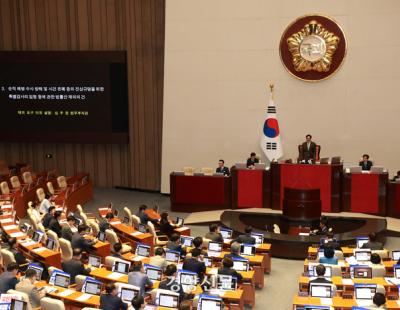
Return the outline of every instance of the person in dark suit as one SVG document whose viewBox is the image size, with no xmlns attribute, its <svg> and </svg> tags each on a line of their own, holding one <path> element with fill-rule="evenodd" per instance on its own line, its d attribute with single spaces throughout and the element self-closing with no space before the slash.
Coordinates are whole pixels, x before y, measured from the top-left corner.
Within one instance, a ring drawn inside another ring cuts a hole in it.
<svg viewBox="0 0 400 310">
<path fill-rule="evenodd" d="M 159 228 L 161 233 L 166 235 L 169 237 L 173 235 L 174 233 L 174 229 L 178 226 L 176 225 L 171 223 L 169 219 L 168 212 L 164 211 L 166 212 L 162 212 L 159 224 Z"/>
<path fill-rule="evenodd" d="M 61 230 L 61 238 L 71 241 L 72 239 L 73 233 L 72 228 L 76 229 L 75 226 L 75 217 L 71 215 L 70 214 L 67 218 L 67 225 L 64 225 Z"/>
<path fill-rule="evenodd" d="M 222 268 L 221 266 L 218 270 L 218 274 L 231 276 L 236 277 L 238 281 L 241 281 L 243 279 L 242 275 L 232 268 L 234 264 L 233 261 L 233 259 L 229 257 L 225 257 L 222 262 Z"/>
<path fill-rule="evenodd" d="M 19 281 L 16 276 L 17 276 L 18 272 L 18 264 L 14 262 L 13 262 L 9 264 L 8 263 L 6 270 L 8 271 L 3 272 L 0 276 L 0 293 L 3 294 L 7 293 L 7 291 L 11 289 L 15 289 L 16 285 Z"/>
<path fill-rule="evenodd" d="M 54 216 L 54 214 L 56 211 L 56 210 L 55 206 L 50 206 L 49 210 L 48 208 L 48 214 L 47 212 L 43 218 L 42 223 L 45 228 L 48 228 L 51 220 Z"/>
<path fill-rule="evenodd" d="M 326 278 L 324 277 L 326 270 L 325 266 L 321 264 L 320 264 L 316 266 L 316 270 L 317 278 L 314 279 L 309 281 L 310 285 L 312 283 L 323 283 L 332 284 L 332 282 Z"/>
<path fill-rule="evenodd" d="M 225 255 L 224 257 L 227 257 L 233 259 L 239 259 L 243 260 L 245 258 L 240 255 L 240 247 L 241 247 L 239 243 L 235 242 L 234 241 L 231 245 L 231 253 Z"/>
<path fill-rule="evenodd" d="M 102 232 L 106 232 L 104 231 L 110 228 L 110 223 L 114 216 L 113 212 L 108 212 L 105 217 L 100 219 L 99 224 L 99 230 Z"/>
<path fill-rule="evenodd" d="M 218 225 L 214 223 L 215 224 L 210 224 L 209 228 L 209 232 L 205 235 L 205 238 L 210 240 L 214 242 L 223 242 L 223 238 L 219 231 L 219 227 Z"/>
<path fill-rule="evenodd" d="M 218 163 L 218 167 L 216 169 L 216 173 L 221 173 L 225 176 L 229 176 L 230 175 L 230 171 L 229 168 L 224 166 L 224 160 L 222 159 L 220 159 Z"/>
<path fill-rule="evenodd" d="M 148 221 L 152 221 L 152 220 L 148 215 L 146 212 L 147 208 L 147 206 L 145 205 L 140 205 L 139 208 L 138 212 L 136 214 L 137 217 L 139 217 L 141 224 L 142 224 L 146 225 Z"/>
<path fill-rule="evenodd" d="M 391 181 L 393 182 L 397 182 L 400 181 L 400 171 L 397 171 L 396 175 L 394 175 Z"/>
<path fill-rule="evenodd" d="M 140 288 L 139 294 L 144 296 L 145 292 L 146 287 L 147 288 L 151 288 L 153 285 L 153 283 L 144 271 L 143 264 L 141 261 L 133 261 L 131 266 L 132 270 L 128 275 L 128 284 L 136 286 Z"/>
<path fill-rule="evenodd" d="M 89 251 L 93 249 L 93 245 L 97 242 L 97 239 L 89 240 L 85 239 L 84 236 L 89 228 L 87 225 L 82 224 L 78 226 L 78 232 L 74 233 L 72 237 L 71 244 L 72 248 L 74 249 L 78 248 L 82 250 L 83 251 Z"/>
<path fill-rule="evenodd" d="M 256 243 L 256 239 L 255 238 L 251 236 L 252 228 L 252 227 L 248 225 L 248 226 L 245 227 L 245 234 L 239 235 L 234 241 L 240 244 L 254 244 Z"/>
<path fill-rule="evenodd" d="M 113 245 L 114 253 L 110 256 L 116 257 L 121 259 L 125 259 L 124 258 L 122 255 L 122 244 L 119 242 L 118 242 Z"/>
<path fill-rule="evenodd" d="M 186 249 L 182 247 L 181 243 L 180 242 L 180 235 L 176 233 L 172 234 L 169 241 L 167 242 L 166 247 L 168 250 L 180 252 L 181 257 L 185 256 L 186 254 Z"/>
<path fill-rule="evenodd" d="M 78 248 L 73 249 L 73 254 L 71 259 L 62 263 L 62 267 L 64 272 L 70 274 L 71 278 L 71 284 L 75 284 L 75 278 L 77 275 L 81 275 L 88 276 L 90 273 L 91 269 L 89 268 L 86 269 L 81 261 L 82 255 L 82 250 Z"/>
<path fill-rule="evenodd" d="M 339 243 L 338 244 L 337 240 L 332 237 L 334 237 L 333 233 L 328 232 L 327 234 L 327 238 L 325 243 L 323 243 L 320 247 L 322 250 L 328 247 L 333 249 L 336 250 L 342 251 L 342 250 Z"/>
<path fill-rule="evenodd" d="M 321 217 L 320 221 L 319 228 L 313 231 L 312 234 L 317 235 L 327 235 L 329 233 L 328 222 L 327 218 L 325 217 Z"/>
<path fill-rule="evenodd" d="M 164 275 L 167 277 L 159 283 L 159 289 L 169 290 L 179 294 L 179 301 L 182 301 L 186 297 L 181 284 L 180 285 L 176 279 L 177 268 L 175 264 L 171 264 L 166 267 L 166 269 Z"/>
<path fill-rule="evenodd" d="M 369 237 L 369 241 L 363 244 L 362 248 L 364 249 L 377 250 L 383 250 L 383 246 L 382 243 L 378 242 L 377 239 L 376 234 L 374 233 L 370 233 L 368 237 Z"/>
<path fill-rule="evenodd" d="M 256 154 L 257 153 L 253 152 L 249 155 L 251 156 L 247 159 L 246 166 L 248 168 L 254 168 L 254 164 L 257 163 L 259 163 L 259 160 L 260 159 L 256 158 Z"/>
<path fill-rule="evenodd" d="M 51 219 L 49 223 L 49 227 L 48 228 L 56 233 L 58 237 L 61 237 L 61 231 L 62 229 L 60 224 L 59 223 L 60 217 L 61 219 L 62 212 L 60 211 L 56 211 L 54 214 L 53 218 Z"/>
<path fill-rule="evenodd" d="M 24 265 L 29 263 L 29 262 L 25 256 L 18 250 L 17 245 L 17 240 L 15 237 L 11 237 L 13 238 L 8 239 L 9 250 L 14 256 L 14 258 L 16 262 L 20 267 L 21 270 L 23 270 L 20 265 Z M 28 267 L 26 266 L 24 269 L 25 269 Z"/>
<path fill-rule="evenodd" d="M 110 283 L 106 285 L 105 290 L 105 294 L 100 295 L 100 307 L 101 309 L 114 310 L 124 310 L 128 309 L 128 304 L 123 302 L 121 298 L 119 297 L 118 296 L 118 291 L 115 284 L 111 283 Z"/>
<path fill-rule="evenodd" d="M 191 251 L 191 257 L 184 260 L 183 266 L 182 269 L 190 271 L 195 272 L 199 275 L 198 276 L 199 279 L 203 279 L 204 275 L 206 271 L 206 267 L 204 263 L 204 262 L 199 261 L 199 258 L 201 254 L 201 250 L 197 248 L 196 248 Z"/>
<path fill-rule="evenodd" d="M 369 160 L 369 156 L 368 154 L 364 154 L 363 156 L 363 160 L 359 162 L 359 166 L 361 166 L 363 171 L 369 171 L 373 165 L 372 161 Z"/>
<path fill-rule="evenodd" d="M 307 162 L 310 160 L 314 160 L 316 156 L 316 142 L 315 144 L 312 140 L 312 136 L 309 134 L 307 134 L 306 137 L 306 141 L 302 143 L 301 153 L 300 156 L 300 160 L 303 160 Z"/>
</svg>

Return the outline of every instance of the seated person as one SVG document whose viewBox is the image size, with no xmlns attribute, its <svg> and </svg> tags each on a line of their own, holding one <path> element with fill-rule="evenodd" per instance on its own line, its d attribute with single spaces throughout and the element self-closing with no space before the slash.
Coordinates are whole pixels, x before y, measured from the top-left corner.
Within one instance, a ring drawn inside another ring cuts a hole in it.
<svg viewBox="0 0 400 310">
<path fill-rule="evenodd" d="M 63 271 L 69 274 L 70 274 L 71 278 L 70 283 L 73 284 L 75 283 L 75 278 L 77 275 L 81 275 L 88 276 L 90 273 L 91 269 L 89 268 L 85 268 L 83 263 L 81 262 L 82 256 L 82 250 L 76 247 L 73 251 L 72 257 L 70 260 L 62 262 L 62 267 Z"/>
<path fill-rule="evenodd" d="M 150 256 L 149 264 L 160 268 L 164 271 L 167 265 L 168 265 L 168 261 L 166 261 L 165 256 L 166 258 L 166 254 L 165 250 L 161 247 L 159 247 L 155 249 L 155 255 L 151 257 Z"/>
<path fill-rule="evenodd" d="M 78 226 L 78 231 L 72 235 L 71 245 L 73 249 L 79 248 L 83 251 L 87 252 L 93 249 L 94 249 L 93 245 L 98 242 L 96 238 L 91 240 L 85 239 L 84 235 L 86 235 L 89 228 L 87 225 L 82 224 Z"/>
<path fill-rule="evenodd" d="M 301 150 L 300 158 L 300 161 L 306 161 L 304 162 L 314 161 L 314 160 L 316 156 L 316 143 L 312 141 L 312 137 L 311 134 L 307 134 L 306 137 L 306 141 L 302 143 Z"/>
<path fill-rule="evenodd" d="M 148 221 L 151 221 L 151 219 L 147 214 L 145 211 L 146 211 L 147 207 L 146 205 L 141 205 L 140 204 L 139 209 L 136 215 L 138 217 L 139 217 L 141 224 L 142 224 L 146 225 Z"/>
<path fill-rule="evenodd" d="M 124 258 L 122 255 L 122 244 L 119 242 L 118 242 L 113 245 L 114 253 L 110 256 L 116 257 L 121 259 L 125 259 Z"/>
<path fill-rule="evenodd" d="M 230 174 L 229 168 L 224 166 L 224 160 L 222 159 L 220 159 L 218 163 L 218 167 L 216 169 L 216 173 L 221 173 L 226 176 L 229 176 Z"/>
<path fill-rule="evenodd" d="M 18 272 L 18 264 L 14 262 L 7 264 L 6 271 L 0 274 L 0 294 L 6 294 L 8 290 L 12 289 L 13 290 L 15 289 L 16 285 L 19 281 L 16 276 L 17 276 Z"/>
<path fill-rule="evenodd" d="M 335 253 L 334 249 L 327 247 L 324 250 L 324 257 L 322 257 L 319 259 L 319 263 L 323 264 L 327 264 L 336 265 L 338 264 L 338 258 L 334 256 L 335 254 Z"/>
<path fill-rule="evenodd" d="M 24 265 L 29 263 L 29 262 L 25 256 L 17 249 L 17 239 L 14 237 L 13 237 L 8 240 L 8 244 L 9 248 L 8 250 L 12 253 L 17 264 L 21 267 L 21 265 Z M 24 271 L 27 267 L 27 266 L 24 269 Z"/>
<path fill-rule="evenodd" d="M 245 258 L 240 255 L 240 251 L 241 245 L 239 243 L 235 242 L 234 241 L 231 245 L 231 250 L 230 248 L 231 253 L 229 254 L 225 254 L 224 258 L 225 257 L 227 257 L 233 259 L 243 259 Z"/>
<path fill-rule="evenodd" d="M 342 251 L 340 246 L 338 242 L 333 238 L 334 236 L 334 234 L 330 232 L 327 233 L 327 238 L 326 242 L 321 245 L 320 248 L 320 249 L 324 249 L 325 247 L 329 247 L 335 250 Z"/>
<path fill-rule="evenodd" d="M 105 230 L 110 229 L 110 222 L 113 220 L 114 216 L 113 212 L 108 212 L 105 217 L 100 219 L 99 224 L 99 229 L 101 232 L 105 232 Z"/>
<path fill-rule="evenodd" d="M 175 234 L 172 234 L 169 240 L 166 245 L 166 248 L 172 251 L 175 251 L 180 252 L 181 257 L 185 256 L 186 254 L 186 249 L 182 247 L 181 243 L 180 242 L 180 235 L 177 233 L 173 233 Z"/>
<path fill-rule="evenodd" d="M 36 271 L 32 269 L 28 269 L 25 274 L 25 277 L 17 284 L 16 285 L 15 290 L 22 292 L 27 294 L 29 298 L 29 302 L 33 308 L 37 308 L 40 307 L 40 300 L 44 297 L 46 296 L 46 290 L 44 289 L 39 291 L 37 287 L 34 285 L 37 280 L 37 273 Z"/>
<path fill-rule="evenodd" d="M 179 294 L 179 301 L 185 300 L 185 296 L 186 297 L 181 284 L 180 285 L 176 279 L 177 269 L 177 268 L 175 264 L 171 264 L 166 267 L 166 269 L 164 275 L 165 275 L 165 279 L 160 282 L 158 288 L 160 289 L 169 290 Z"/>
<path fill-rule="evenodd" d="M 50 195 L 49 194 L 45 194 L 45 198 L 41 201 L 39 209 L 40 213 L 42 213 L 44 215 L 48 213 L 49 209 L 51 206 L 51 204 L 49 200 L 50 199 Z"/>
<path fill-rule="evenodd" d="M 124 303 L 120 297 L 118 297 L 118 291 L 116 285 L 113 283 L 108 283 L 105 288 L 105 294 L 100 295 L 100 307 L 101 309 L 114 310 L 127 310 L 128 308 L 128 304 Z"/>
<path fill-rule="evenodd" d="M 166 235 L 169 237 L 173 235 L 171 234 L 174 234 L 174 229 L 178 226 L 170 222 L 168 212 L 163 212 L 161 215 L 160 221 L 159 223 L 159 227 L 161 234 Z"/>
<path fill-rule="evenodd" d="M 189 271 L 195 272 L 199 275 L 198 276 L 199 279 L 203 279 L 204 276 L 206 271 L 206 267 L 204 262 L 200 261 L 201 250 L 197 248 L 196 248 L 191 251 L 191 257 L 185 259 L 182 268 Z"/>
<path fill-rule="evenodd" d="M 202 245 L 203 247 L 203 238 L 199 236 L 198 236 L 193 239 L 193 249 L 190 251 L 193 251 L 195 249 L 199 249 L 201 251 L 201 255 L 203 256 L 207 255 L 207 252 L 203 250 Z"/>
<path fill-rule="evenodd" d="M 326 217 L 321 217 L 320 224 L 318 229 L 313 231 L 313 234 L 318 235 L 324 235 L 328 234 L 329 230 L 328 226 L 328 221 Z"/>
<path fill-rule="evenodd" d="M 136 286 L 140 288 L 139 294 L 142 295 L 145 293 L 146 286 L 147 287 L 151 288 L 153 285 L 153 283 L 149 278 L 144 272 L 143 263 L 140 261 L 133 261 L 131 265 L 132 270 L 128 275 L 128 283 L 132 285 Z"/>
<path fill-rule="evenodd" d="M 138 295 L 133 298 L 131 303 L 132 307 L 133 310 L 137 310 L 144 309 L 144 297 L 142 295 Z"/>
<path fill-rule="evenodd" d="M 370 258 L 370 262 L 374 265 L 381 265 L 381 259 L 380 255 L 376 253 L 372 253 Z"/>
<path fill-rule="evenodd" d="M 372 309 L 377 309 L 375 308 L 382 309 L 387 309 L 385 303 L 386 305 L 386 298 L 384 294 L 380 293 L 375 293 L 375 294 L 373 298 L 373 304 L 371 308 Z"/>
<path fill-rule="evenodd" d="M 61 236 L 61 230 L 62 230 L 61 226 L 59 222 L 61 219 L 62 212 L 60 211 L 56 211 L 54 214 L 52 220 L 51 218 L 49 224 L 48 228 L 54 232 L 55 232 L 60 239 Z"/>
<path fill-rule="evenodd" d="M 234 241 L 241 244 L 255 244 L 256 242 L 255 238 L 251 236 L 252 229 L 253 228 L 249 225 L 245 227 L 245 234 L 239 235 Z"/>
<path fill-rule="evenodd" d="M 332 284 L 332 281 L 331 281 L 324 277 L 326 270 L 325 266 L 321 264 L 320 264 L 316 266 L 316 272 L 317 276 L 316 278 L 309 281 L 310 285 L 312 283 L 323 283 Z"/>
<path fill-rule="evenodd" d="M 375 233 L 370 233 L 368 237 L 369 239 L 369 241 L 363 244 L 362 248 L 364 249 L 379 250 L 383 250 L 383 244 L 375 240 L 377 240 L 377 237 Z"/>
<path fill-rule="evenodd" d="M 369 156 L 368 154 L 364 154 L 363 156 L 363 160 L 359 162 L 359 166 L 361 166 L 363 171 L 369 171 L 373 165 L 372 161 L 369 160 Z"/>
<path fill-rule="evenodd" d="M 257 157 L 256 159 L 256 154 L 257 153 L 253 152 L 249 155 L 251 156 L 247 159 L 246 166 L 246 167 L 251 169 L 254 168 L 255 163 L 259 163 L 259 159 Z"/>
<path fill-rule="evenodd" d="M 65 239 L 71 242 L 73 234 L 73 233 L 77 231 L 76 227 L 75 226 L 75 218 L 73 215 L 69 215 L 67 218 L 67 225 L 63 225 L 61 231 L 61 238 Z"/>
<path fill-rule="evenodd" d="M 53 217 L 56 210 L 55 206 L 50 206 L 48 210 L 48 211 L 43 218 L 42 223 L 45 228 L 49 228 L 50 221 Z"/>
<path fill-rule="evenodd" d="M 400 181 L 400 171 L 397 171 L 396 175 L 393 177 L 391 181 L 396 182 Z"/>
<path fill-rule="evenodd" d="M 218 274 L 231 276 L 236 277 L 238 281 L 241 281 L 243 279 L 242 275 L 232 268 L 234 264 L 232 258 L 228 257 L 225 257 L 222 262 L 222 268 L 221 266 L 218 270 Z"/>
<path fill-rule="evenodd" d="M 209 228 L 209 232 L 205 235 L 205 238 L 210 240 L 214 242 L 223 242 L 223 238 L 221 234 L 220 235 L 219 226 L 216 224 L 210 224 Z"/>
</svg>

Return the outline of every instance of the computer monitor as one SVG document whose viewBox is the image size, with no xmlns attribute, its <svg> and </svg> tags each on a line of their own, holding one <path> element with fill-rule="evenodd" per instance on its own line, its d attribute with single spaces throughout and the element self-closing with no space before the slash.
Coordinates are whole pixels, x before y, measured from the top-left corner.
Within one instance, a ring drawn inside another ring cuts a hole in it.
<svg viewBox="0 0 400 310">
<path fill-rule="evenodd" d="M 332 285 L 328 284 L 314 283 L 316 284 L 312 283 L 310 285 L 310 295 L 311 297 L 326 298 L 332 298 Z"/>
<path fill-rule="evenodd" d="M 205 256 L 203 259 L 203 261 L 206 267 L 212 267 L 212 258 L 210 257 Z"/>
<path fill-rule="evenodd" d="M 106 236 L 105 232 L 99 231 L 97 238 L 99 241 L 104 242 L 105 242 L 106 238 Z"/>
<path fill-rule="evenodd" d="M 237 271 L 248 271 L 249 269 L 249 262 L 246 260 L 235 260 L 234 258 L 233 263 L 234 264 L 232 268 Z"/>
<path fill-rule="evenodd" d="M 222 310 L 223 308 L 223 303 L 221 298 L 209 297 L 202 297 L 199 299 L 199 303 L 197 309 L 198 310 Z"/>
<path fill-rule="evenodd" d="M 221 227 L 220 230 L 221 236 L 222 234 L 223 239 L 231 239 L 232 237 L 233 231 L 232 229 L 224 228 Z"/>
<path fill-rule="evenodd" d="M 223 247 L 223 243 L 218 242 L 214 242 L 210 241 L 208 245 L 208 251 L 211 252 L 222 252 Z"/>
<path fill-rule="evenodd" d="M 158 301 L 158 305 L 159 307 L 174 308 L 178 308 L 179 304 L 179 295 L 164 293 L 165 292 L 160 292 L 157 299 Z"/>
<path fill-rule="evenodd" d="M 255 244 L 262 244 L 264 241 L 264 235 L 260 233 L 251 233 L 251 237 L 254 237 L 255 239 Z"/>
<path fill-rule="evenodd" d="M 33 263 L 29 263 L 29 266 L 28 264 L 27 270 L 30 269 L 35 270 L 37 275 L 37 280 L 41 280 L 43 271 L 43 267 L 42 267 L 38 265 Z"/>
<path fill-rule="evenodd" d="M 29 229 L 30 230 L 31 227 L 32 226 L 27 223 L 25 223 L 21 225 L 20 230 L 24 233 L 28 233 Z"/>
<path fill-rule="evenodd" d="M 70 275 L 68 274 L 61 273 L 57 273 L 55 276 L 54 280 L 54 284 L 55 286 L 59 286 L 67 289 L 70 284 Z"/>
<path fill-rule="evenodd" d="M 229 291 L 238 289 L 237 288 L 237 278 L 229 275 L 224 275 L 218 274 L 217 277 L 217 289 L 224 290 L 229 290 Z"/>
<path fill-rule="evenodd" d="M 320 164 L 328 164 L 329 160 L 329 158 L 321 158 L 320 160 Z"/>
<path fill-rule="evenodd" d="M 135 297 L 139 294 L 139 290 L 131 288 L 126 287 L 122 287 L 119 296 L 122 300 L 122 301 L 130 303 L 134 297 Z"/>
<path fill-rule="evenodd" d="M 244 244 L 242 244 L 240 250 L 242 255 L 250 256 L 254 256 L 256 252 L 256 249 L 254 245 Z"/>
<path fill-rule="evenodd" d="M 103 284 L 97 281 L 87 280 L 86 279 L 83 292 L 88 294 L 95 295 L 100 295 L 101 293 L 102 285 Z"/>
<path fill-rule="evenodd" d="M 177 217 L 176 222 L 177 225 L 179 226 L 183 226 L 184 224 L 184 219 L 180 217 Z"/>
<path fill-rule="evenodd" d="M 42 236 L 43 238 L 44 233 L 40 231 L 36 231 L 33 233 L 32 240 L 36 242 L 41 242 Z"/>
<path fill-rule="evenodd" d="M 319 249 L 318 252 L 318 258 L 320 258 L 324 257 L 324 250 L 323 249 Z"/>
<path fill-rule="evenodd" d="M 129 225 L 130 219 L 129 221 L 129 217 L 125 216 L 124 217 L 122 223 L 128 225 Z"/>
<path fill-rule="evenodd" d="M 393 267 L 394 273 L 394 277 L 396 278 L 400 278 L 400 265 L 394 265 Z"/>
<path fill-rule="evenodd" d="M 357 237 L 356 240 L 357 248 L 362 248 L 363 245 L 369 241 L 369 238 L 364 236 L 362 237 Z"/>
<path fill-rule="evenodd" d="M 89 254 L 88 257 L 88 264 L 94 267 L 99 268 L 101 264 L 101 257 Z"/>
<path fill-rule="evenodd" d="M 142 224 L 139 224 L 138 227 L 138 231 L 142 233 L 147 233 L 147 230 L 146 225 Z"/>
<path fill-rule="evenodd" d="M 183 287 L 187 286 L 191 287 L 195 287 L 196 286 L 198 282 L 198 278 L 197 273 L 192 272 L 190 271 L 180 270 L 178 280 L 179 278 L 179 282 Z"/>
<path fill-rule="evenodd" d="M 55 245 L 55 241 L 53 239 L 49 238 L 46 241 L 46 248 L 50 250 L 54 250 Z"/>
<path fill-rule="evenodd" d="M 115 261 L 113 265 L 112 271 L 115 272 L 117 272 L 127 274 L 129 273 L 130 263 L 131 262 L 125 261 Z"/>
<path fill-rule="evenodd" d="M 355 259 L 358 261 L 370 261 L 371 255 L 371 250 L 367 250 L 367 249 L 365 250 L 355 250 L 354 253 Z"/>
<path fill-rule="evenodd" d="M 192 247 L 193 245 L 193 240 L 194 238 L 190 236 L 182 236 L 180 237 L 181 239 L 181 244 L 186 247 Z"/>
<path fill-rule="evenodd" d="M 146 265 L 145 266 L 146 273 L 149 278 L 154 281 L 160 281 L 162 277 L 162 269 L 154 266 Z"/>
<path fill-rule="evenodd" d="M 400 250 L 395 250 L 393 251 L 392 252 L 392 260 L 397 261 L 399 261 L 400 257 Z"/>
<path fill-rule="evenodd" d="M 149 257 L 150 255 L 150 246 L 141 244 L 138 244 L 136 248 L 136 255 L 144 257 Z"/>
<path fill-rule="evenodd" d="M 350 269 L 350 273 L 352 278 L 372 278 L 372 268 L 367 266 L 351 266 Z"/>
<path fill-rule="evenodd" d="M 12 299 L 11 301 L 10 310 L 26 310 L 28 307 L 27 302 L 26 302 L 22 300 Z"/>
<path fill-rule="evenodd" d="M 372 300 L 376 292 L 377 286 L 373 284 L 372 285 L 366 284 L 358 284 L 354 286 L 355 294 L 355 299 L 365 299 Z"/>
<path fill-rule="evenodd" d="M 166 250 L 166 255 L 165 259 L 166 261 L 174 263 L 178 263 L 180 259 L 180 252 L 176 251 L 172 251 L 168 250 L 167 252 Z"/>
</svg>

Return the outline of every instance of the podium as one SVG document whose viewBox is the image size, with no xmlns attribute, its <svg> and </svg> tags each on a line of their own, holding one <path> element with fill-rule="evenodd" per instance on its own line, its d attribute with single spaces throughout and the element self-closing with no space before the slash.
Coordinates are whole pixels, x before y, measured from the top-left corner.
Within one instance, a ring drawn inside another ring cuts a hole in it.
<svg viewBox="0 0 400 310">
<path fill-rule="evenodd" d="M 386 213 L 386 188 L 388 181 L 388 172 L 380 173 L 361 173 L 358 172 L 354 173 L 343 173 L 343 191 L 342 195 L 343 201 L 343 211 L 365 213 L 384 216 Z"/>
<path fill-rule="evenodd" d="M 290 220 L 301 221 L 315 221 L 319 222 L 321 215 L 321 210 L 320 189 L 309 189 L 305 190 L 301 189 L 284 188 L 283 209 L 283 215 Z"/>
</svg>

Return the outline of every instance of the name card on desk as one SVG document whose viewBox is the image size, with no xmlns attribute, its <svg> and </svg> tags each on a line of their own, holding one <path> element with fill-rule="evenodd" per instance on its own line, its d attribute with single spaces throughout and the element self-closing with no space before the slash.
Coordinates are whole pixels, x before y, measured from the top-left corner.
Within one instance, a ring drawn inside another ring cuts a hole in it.
<svg viewBox="0 0 400 310">
<path fill-rule="evenodd" d="M 19 226 L 12 224 L 14 225 L 11 225 L 3 226 L 3 229 L 7 231 L 8 230 L 17 229 L 18 227 Z"/>
<path fill-rule="evenodd" d="M 2 219 L 1 218 L 0 223 L 4 224 L 2 223 L 8 223 L 13 222 L 13 219 L 11 218 L 5 218 L 7 219 Z"/>
<path fill-rule="evenodd" d="M 36 244 L 36 242 L 32 240 L 27 241 L 20 244 L 25 247 L 26 247 Z"/>
<path fill-rule="evenodd" d="M 92 297 L 94 295 L 89 294 L 85 294 L 87 293 L 83 294 L 74 300 L 79 301 L 86 301 Z"/>
<path fill-rule="evenodd" d="M 70 295 L 76 292 L 76 291 L 68 289 L 66 289 L 66 290 L 58 294 L 58 296 L 65 297 Z"/>
<path fill-rule="evenodd" d="M 117 280 L 122 277 L 124 276 L 124 274 L 115 272 L 114 272 L 110 274 L 106 277 L 114 280 Z"/>
<path fill-rule="evenodd" d="M 45 247 L 41 247 L 31 250 L 36 253 L 37 253 L 47 250 L 47 248 Z"/>
<path fill-rule="evenodd" d="M 135 232 L 134 232 L 129 235 L 136 236 L 141 235 L 143 234 L 139 231 Z"/>
<path fill-rule="evenodd" d="M 342 284 L 345 285 L 353 285 L 354 283 L 352 279 L 342 279 Z"/>
<path fill-rule="evenodd" d="M 321 305 L 330 305 L 328 306 L 332 305 L 332 298 L 320 298 L 320 301 Z"/>
<path fill-rule="evenodd" d="M 10 237 L 15 237 L 15 238 L 24 236 L 26 235 L 22 232 L 14 232 L 16 233 L 12 233 L 11 232 Z"/>
<path fill-rule="evenodd" d="M 122 224 L 121 223 L 121 221 L 115 221 L 113 222 L 109 223 L 112 225 Z"/>
</svg>

